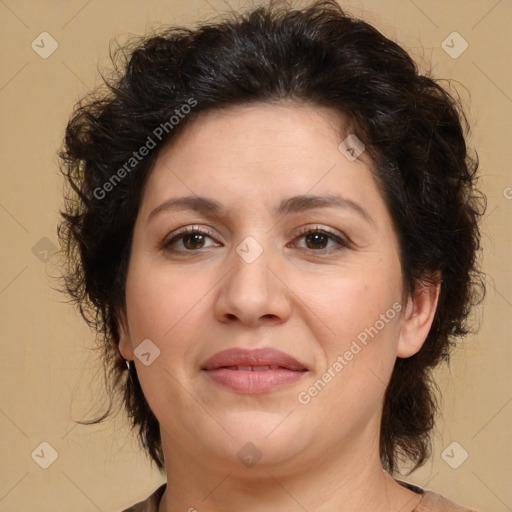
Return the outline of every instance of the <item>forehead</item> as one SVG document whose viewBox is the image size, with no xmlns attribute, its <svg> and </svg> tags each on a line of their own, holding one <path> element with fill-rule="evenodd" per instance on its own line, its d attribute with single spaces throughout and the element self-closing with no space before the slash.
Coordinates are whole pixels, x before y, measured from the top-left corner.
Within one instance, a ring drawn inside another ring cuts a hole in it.
<svg viewBox="0 0 512 512">
<path fill-rule="evenodd" d="M 332 148 L 336 148 L 344 138 L 350 134 L 350 130 L 342 115 L 330 108 L 289 101 L 284 102 L 268 102 L 234 106 L 202 112 L 161 151 L 161 157 L 165 158 L 170 153 L 177 154 L 182 146 L 194 146 L 194 153 L 199 158 L 204 157 L 207 150 L 221 164 L 236 157 L 247 160 L 251 159 L 256 163 L 272 158 L 278 158 L 278 162 L 285 166 L 287 161 L 294 162 L 304 157 L 318 159 L 328 164 Z M 360 157 L 360 161 L 370 164 L 364 152 Z M 193 160 L 194 155 L 189 154 L 188 158 Z M 281 162 L 281 156 L 286 158 Z"/>
<path fill-rule="evenodd" d="M 347 137 L 348 129 L 340 115 L 328 108 L 295 103 L 275 104 L 262 103 L 252 105 L 236 106 L 202 113 L 180 132 L 160 153 L 148 180 L 141 206 L 141 216 L 148 217 L 153 209 L 169 199 L 193 195 L 216 199 L 231 211 L 251 210 L 255 213 L 263 208 L 270 212 L 277 212 L 285 199 L 293 196 L 316 195 L 340 195 L 346 200 L 369 205 L 376 215 L 385 214 L 385 205 L 373 176 L 371 160 L 365 152 L 355 158 L 349 159 L 339 146 Z"/>
</svg>

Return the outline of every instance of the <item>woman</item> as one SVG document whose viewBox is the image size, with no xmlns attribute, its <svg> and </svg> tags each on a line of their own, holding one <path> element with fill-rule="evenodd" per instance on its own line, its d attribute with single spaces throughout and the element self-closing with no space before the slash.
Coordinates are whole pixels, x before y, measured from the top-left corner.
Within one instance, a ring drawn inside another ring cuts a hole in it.
<svg viewBox="0 0 512 512">
<path fill-rule="evenodd" d="M 417 469 L 429 456 L 429 436 L 437 409 L 430 371 L 448 357 L 451 341 L 468 333 L 466 321 L 481 278 L 476 263 L 482 202 L 475 186 L 477 162 L 468 155 L 464 138 L 465 118 L 456 101 L 429 77 L 420 75 L 406 52 L 366 23 L 345 15 L 335 2 L 327 1 L 299 10 L 283 6 L 263 7 L 194 29 L 173 28 L 147 38 L 127 50 L 128 61 L 107 89 L 80 103 L 67 128 L 62 156 L 64 173 L 71 187 L 59 232 L 69 254 L 66 288 L 102 338 L 113 390 L 122 391 L 126 409 L 151 460 L 167 473 L 167 484 L 129 511 L 161 512 L 190 511 L 395 511 L 468 510 L 438 495 L 404 483 L 394 476 L 405 461 Z"/>
</svg>

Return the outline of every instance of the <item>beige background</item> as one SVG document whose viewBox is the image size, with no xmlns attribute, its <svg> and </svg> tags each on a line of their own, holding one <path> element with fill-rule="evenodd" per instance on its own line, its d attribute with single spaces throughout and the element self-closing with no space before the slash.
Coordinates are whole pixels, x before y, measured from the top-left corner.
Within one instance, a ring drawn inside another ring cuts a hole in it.
<svg viewBox="0 0 512 512">
<path fill-rule="evenodd" d="M 52 249 L 57 244 L 56 229 L 63 185 L 57 172 L 56 152 L 74 102 L 98 82 L 97 65 L 108 65 L 108 42 L 116 35 L 122 42 L 127 35 L 141 34 L 164 23 L 188 24 L 226 8 L 222 1 L 120 0 L 0 0 L 0 26 L 3 36 L 0 93 L 2 150 L 0 154 L 0 223 L 2 239 L 0 274 L 1 397 L 0 412 L 0 511 L 117 511 L 152 491 L 164 478 L 151 469 L 129 434 L 122 417 L 100 426 L 77 426 L 73 420 L 84 418 L 101 395 L 101 376 L 93 350 L 93 336 L 62 296 L 51 288 L 56 270 Z M 512 293 L 511 252 L 512 172 L 509 154 L 512 99 L 511 42 L 512 2 L 508 0 L 352 0 L 341 3 L 351 12 L 366 19 L 407 48 L 420 61 L 431 61 L 435 77 L 456 79 L 468 89 L 459 88 L 474 128 L 471 144 L 478 149 L 481 160 L 482 186 L 488 197 L 488 212 L 483 225 L 485 269 L 489 276 L 487 300 L 475 313 L 482 323 L 479 335 L 467 340 L 465 348 L 454 356 L 451 368 L 438 372 L 444 398 L 432 459 L 407 480 L 440 492 L 482 512 L 512 511 L 512 444 L 510 440 L 512 409 L 511 363 Z M 468 49 L 454 60 L 441 46 L 443 40 L 455 30 L 469 43 Z M 49 469 L 42 469 L 30 455 L 43 442 L 49 443 L 59 455 Z M 58 49 L 45 60 L 30 47 L 46 31 L 58 42 Z M 460 444 L 444 458 L 453 465 L 460 462 L 465 450 L 469 457 L 455 470 L 441 456 L 452 441 Z"/>
</svg>

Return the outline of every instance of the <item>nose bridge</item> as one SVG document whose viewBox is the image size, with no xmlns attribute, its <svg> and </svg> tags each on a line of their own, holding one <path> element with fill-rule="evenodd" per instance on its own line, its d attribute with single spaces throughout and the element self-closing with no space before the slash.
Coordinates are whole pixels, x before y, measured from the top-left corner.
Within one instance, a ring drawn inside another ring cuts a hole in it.
<svg viewBox="0 0 512 512">
<path fill-rule="evenodd" d="M 222 283 L 216 306 L 217 314 L 224 319 L 236 317 L 243 323 L 254 324 L 264 317 L 284 320 L 289 315 L 290 306 L 285 287 L 276 277 L 271 269 L 276 260 L 272 254 L 271 244 L 263 245 L 263 237 L 267 235 L 262 230 L 260 235 L 248 236 L 239 244 L 235 247 L 229 259 L 231 270 L 226 276 Z"/>
<path fill-rule="evenodd" d="M 269 281 L 271 274 L 267 268 L 270 262 L 270 253 L 269 244 L 265 244 L 265 247 L 252 236 L 248 236 L 237 246 L 231 259 L 234 267 L 230 279 L 234 287 L 228 291 L 237 294 L 232 297 L 235 304 L 240 306 L 258 308 L 268 303 L 271 292 L 269 288 L 273 285 Z M 257 236 L 260 240 L 262 236 Z"/>
</svg>

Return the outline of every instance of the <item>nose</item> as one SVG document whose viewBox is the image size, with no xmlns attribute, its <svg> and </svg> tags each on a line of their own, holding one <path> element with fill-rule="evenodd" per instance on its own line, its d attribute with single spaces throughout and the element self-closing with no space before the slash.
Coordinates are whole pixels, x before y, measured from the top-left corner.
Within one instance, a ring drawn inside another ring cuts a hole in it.
<svg viewBox="0 0 512 512">
<path fill-rule="evenodd" d="M 238 322 L 248 327 L 267 326 L 286 322 L 291 313 L 291 292 L 283 277 L 283 272 L 279 270 L 279 264 L 275 257 L 271 257 L 270 250 L 264 250 L 253 262 L 251 258 L 244 258 L 243 252 L 234 251 L 229 261 L 230 269 L 221 282 L 215 305 L 215 313 L 218 320 L 224 323 L 233 322 Z"/>
</svg>

